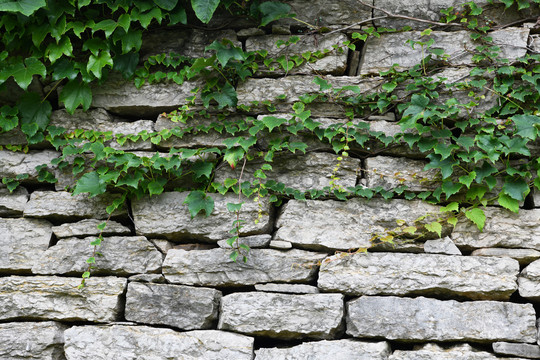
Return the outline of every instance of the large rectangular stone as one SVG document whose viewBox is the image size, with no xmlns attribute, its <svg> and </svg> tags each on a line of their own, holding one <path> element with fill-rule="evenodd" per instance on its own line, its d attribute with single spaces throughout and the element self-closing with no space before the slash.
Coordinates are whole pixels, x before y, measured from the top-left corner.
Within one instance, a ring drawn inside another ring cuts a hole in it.
<svg viewBox="0 0 540 360">
<path fill-rule="evenodd" d="M 117 320 L 123 307 L 122 297 L 128 280 L 114 277 L 94 277 L 88 280 L 86 286 L 82 289 L 78 289 L 78 285 L 82 282 L 80 278 L 59 277 L 53 276 L 49 277 L 39 276 L 31 277 L 12 276 L 0 278 L 0 320 L 30 319 L 76 321 L 108 322 Z"/>
<path fill-rule="evenodd" d="M 56 360 L 64 360 L 63 348 L 64 344 L 64 338 L 63 333 L 67 326 L 56 322 L 48 321 L 43 322 L 17 322 L 0 324 L 0 358 L 8 360 L 27 359 Z"/>
<path fill-rule="evenodd" d="M 20 216 L 23 214 L 24 208 L 27 202 L 29 197 L 28 192 L 25 188 L 19 187 L 12 192 L 5 188 L 0 187 L 0 217 L 11 217 Z"/>
<path fill-rule="evenodd" d="M 359 253 L 343 257 L 339 255 L 329 257 L 323 261 L 319 272 L 318 287 L 325 291 L 336 291 L 351 295 L 429 295 L 449 297 L 455 296 L 473 299 L 508 300 L 511 294 L 517 290 L 517 276 L 519 272 L 519 264 L 515 259 L 421 254 L 386 253 Z"/>
<path fill-rule="evenodd" d="M 207 286 L 244 286 L 272 282 L 297 283 L 306 283 L 314 280 L 318 268 L 317 263 L 323 259 L 326 255 L 296 249 L 284 251 L 269 249 L 251 249 L 247 255 L 247 261 L 233 261 L 230 257 L 231 249 L 218 249 L 190 251 L 173 249 L 169 250 L 163 264 L 163 273 L 169 282 L 188 285 Z"/>
<path fill-rule="evenodd" d="M 511 360 L 524 360 L 521 358 L 501 358 L 491 353 L 474 348 L 468 344 L 463 344 L 450 347 L 450 348 L 431 343 L 421 346 L 417 346 L 412 350 L 396 350 L 389 358 L 389 360 L 459 360 L 496 360 L 500 359 Z M 514 344 L 517 345 L 525 345 L 523 344 Z"/>
<path fill-rule="evenodd" d="M 0 150 L 0 178 L 6 177 L 9 178 L 14 178 L 20 174 L 28 174 L 28 178 L 23 181 L 33 183 L 38 183 L 38 172 L 36 169 L 37 166 L 46 165 L 51 169 L 51 161 L 56 158 L 60 157 L 61 153 L 51 150 L 34 150 L 27 153 L 9 151 L 7 150 Z"/>
<path fill-rule="evenodd" d="M 228 330 L 257 336 L 286 339 L 299 339 L 303 338 L 324 339 L 331 339 L 337 336 L 342 329 L 343 309 L 343 294 L 316 294 L 296 295 L 260 292 L 248 292 L 246 293 L 233 293 L 222 298 L 218 328 L 222 330 Z"/>
<path fill-rule="evenodd" d="M 363 296 L 347 303 L 347 334 L 355 337 L 366 338 L 375 338 L 382 337 L 389 340 L 412 341 L 424 341 L 428 340 L 445 341 L 463 341 L 482 342 L 505 341 L 531 343 L 536 341 L 536 317 L 534 307 L 530 304 L 519 304 L 507 302 L 486 301 L 458 302 L 453 300 L 443 301 L 421 297 L 411 298 L 368 296 Z"/>
</svg>

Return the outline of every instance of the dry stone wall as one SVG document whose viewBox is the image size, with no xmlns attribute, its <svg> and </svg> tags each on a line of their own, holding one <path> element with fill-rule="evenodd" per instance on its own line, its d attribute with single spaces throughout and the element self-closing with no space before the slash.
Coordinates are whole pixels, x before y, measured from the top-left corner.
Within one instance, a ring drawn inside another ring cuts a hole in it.
<svg viewBox="0 0 540 360">
<path fill-rule="evenodd" d="M 442 230 L 442 239 L 430 232 L 394 246 L 373 243 L 373 235 L 394 228 L 397 220 L 409 225 L 425 214 L 438 213 L 441 207 L 418 201 L 373 199 L 288 201 L 280 206 L 247 201 L 240 216 L 245 222 L 239 241 L 251 248 L 246 262 L 230 260 L 227 240 L 233 217 L 225 206 L 237 196 L 212 194 L 215 205 L 212 215 L 191 217 L 183 202 L 188 194 L 170 191 L 150 198 L 132 199 L 108 221 L 95 270 L 84 289 L 78 289 L 98 226 L 108 216 L 105 209 L 117 195 L 95 197 L 73 196 L 64 189 L 73 185 L 73 175 L 50 164 L 60 153 L 39 145 L 26 154 L 0 150 L 0 177 L 31 174 L 13 194 L 0 187 L 0 359 L 213 359 L 217 360 L 342 359 L 382 360 L 433 359 L 517 359 L 540 358 L 537 323 L 540 300 L 540 218 L 539 201 L 528 201 L 517 215 L 496 207 L 488 207 L 484 232 L 465 220 Z M 401 19 L 376 19 L 376 26 L 397 27 L 411 25 L 415 32 L 391 33 L 367 41 L 360 52 L 335 53 L 288 73 L 280 71 L 261 72 L 237 85 L 239 105 L 286 95 L 276 109 L 287 113 L 300 95 L 318 92 L 313 76 L 322 74 L 335 86 L 357 85 L 364 91 L 377 91 L 382 81 L 375 75 L 396 63 L 404 67 L 418 63 L 422 55 L 404 42 L 418 37 L 425 24 Z M 94 89 L 92 109 L 70 116 L 62 109 L 54 110 L 51 124 L 69 129 L 112 130 L 113 135 L 158 131 L 176 126 L 159 113 L 181 107 L 197 83 L 144 85 L 139 91 L 131 82 L 115 78 Z M 436 170 L 425 171 L 424 153 L 406 148 L 380 149 L 362 158 L 349 157 L 339 169 L 340 185 L 391 188 L 404 183 L 416 192 L 433 189 L 440 179 Z M 217 38 L 226 38 L 248 50 L 267 48 L 289 36 L 251 28 L 249 22 L 238 21 L 226 31 L 162 30 L 144 39 L 145 56 L 167 50 L 187 56 L 202 56 L 205 46 Z M 336 159 L 330 148 L 310 141 L 308 156 L 277 156 L 270 178 L 300 190 L 320 189 L 330 183 Z M 336 30 L 382 14 L 350 0 L 312 1 L 294 0 L 289 3 L 300 17 Z M 211 132 L 155 144 L 148 141 L 109 145 L 150 158 L 157 152 L 165 156 L 172 147 L 222 146 L 227 135 Z M 432 34 L 453 60 L 447 73 L 458 79 L 471 63 L 469 37 L 460 31 L 436 31 Z M 395 13 L 436 20 L 440 10 L 463 1 L 372 0 L 368 3 Z M 493 36 L 507 58 L 514 59 L 533 50 L 529 23 L 499 29 Z M 287 51 L 295 53 L 325 49 L 345 41 L 356 26 L 327 35 L 301 35 L 301 41 Z M 313 118 L 325 126 L 346 122 L 342 108 L 334 104 L 314 103 L 311 108 Z M 532 14 L 484 3 L 499 24 L 511 23 Z M 367 119 L 373 129 L 391 136 L 400 130 L 394 114 Z M 36 165 L 48 164 L 60 180 L 56 187 L 39 185 Z M 21 144 L 24 140 L 17 133 L 0 134 L 0 144 Z M 291 19 L 282 19 L 274 30 L 279 33 L 299 26 Z M 224 167 L 215 172 L 217 180 L 238 176 L 238 171 Z M 248 162 L 243 176 L 252 177 L 257 164 Z M 366 247 L 367 253 L 346 254 L 341 251 Z M 251 115 L 260 116 L 268 110 L 253 106 Z M 216 26 L 229 21 L 225 15 L 210 24 Z"/>
</svg>

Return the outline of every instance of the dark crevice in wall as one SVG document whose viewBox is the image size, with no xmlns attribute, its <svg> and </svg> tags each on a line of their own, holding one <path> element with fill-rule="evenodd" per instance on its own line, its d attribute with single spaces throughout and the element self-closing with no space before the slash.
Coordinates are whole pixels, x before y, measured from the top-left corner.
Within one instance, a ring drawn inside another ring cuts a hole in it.
<svg viewBox="0 0 540 360">
<path fill-rule="evenodd" d="M 254 344 L 254 349 L 257 350 L 261 348 L 287 348 L 295 346 L 302 344 L 305 340 L 296 339 L 290 340 L 285 340 L 275 339 L 263 337 L 255 337 Z"/>
<path fill-rule="evenodd" d="M 251 286 L 231 287 L 223 287 L 215 286 L 214 288 L 217 290 L 221 291 L 223 296 L 225 296 L 234 293 L 247 292 L 251 292 L 256 291 L 255 286 Z M 202 286 L 205 287 L 207 286 Z"/>
<path fill-rule="evenodd" d="M 137 235 L 136 234 L 135 226 L 132 209 L 132 203 L 130 198 L 126 198 L 126 203 L 127 214 L 127 218 L 116 220 L 119 222 L 123 225 L 127 226 L 130 229 L 132 237 L 133 236 Z"/>
</svg>

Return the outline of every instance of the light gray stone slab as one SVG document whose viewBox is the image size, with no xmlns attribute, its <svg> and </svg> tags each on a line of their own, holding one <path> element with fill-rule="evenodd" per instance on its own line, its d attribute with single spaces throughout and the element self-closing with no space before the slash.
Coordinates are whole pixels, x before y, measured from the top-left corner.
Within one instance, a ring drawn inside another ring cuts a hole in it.
<svg viewBox="0 0 540 360">
<path fill-rule="evenodd" d="M 433 31 L 430 36 L 421 37 L 419 30 L 410 32 L 383 34 L 379 37 L 370 37 L 366 42 L 358 73 L 363 75 L 370 74 L 377 74 L 381 71 L 386 71 L 394 64 L 399 64 L 398 69 L 405 69 L 421 63 L 422 58 L 427 54 L 421 50 L 421 45 L 415 45 L 414 50 L 407 41 L 427 41 L 430 37 L 436 41 L 431 48 L 438 49 L 444 49 L 449 56 L 448 63 L 453 66 L 464 65 L 473 65 L 472 58 L 472 51 L 480 44 L 470 39 L 470 33 L 466 31 L 455 31 L 451 32 Z M 493 44 L 501 48 L 500 56 L 511 60 L 524 56 L 527 52 L 527 40 L 529 33 L 529 29 L 519 28 L 507 28 L 489 33 L 493 40 Z"/>
<path fill-rule="evenodd" d="M 103 236 L 116 235 L 129 235 L 132 231 L 127 227 L 115 221 L 110 220 L 106 222 L 106 225 L 103 231 L 99 230 L 97 226 L 103 223 L 105 221 L 94 219 L 85 219 L 74 223 L 65 223 L 58 226 L 53 226 L 52 230 L 57 238 L 78 237 L 97 235 L 102 234 Z"/>
<path fill-rule="evenodd" d="M 94 274 L 123 276 L 141 273 L 152 273 L 160 270 L 162 262 L 162 255 L 151 242 L 142 236 L 113 236 L 104 238 L 97 250 L 103 256 L 96 256 Z M 36 274 L 61 274 L 70 275 L 81 274 L 89 268 L 86 260 L 92 255 L 94 247 L 90 244 L 97 237 L 89 237 L 84 239 L 76 238 L 61 238 L 57 243 L 42 254 L 41 260 L 33 266 L 32 272 Z"/>
<path fill-rule="evenodd" d="M 25 217 L 47 218 L 57 220 L 69 220 L 87 218 L 102 219 L 106 219 L 110 216 L 106 211 L 106 207 L 112 204 L 114 200 L 121 196 L 118 194 L 107 194 L 90 197 L 86 193 L 73 196 L 71 193 L 63 191 L 56 192 L 50 191 L 35 191 L 31 194 L 30 199 L 26 205 L 24 212 Z M 117 217 L 127 215 L 127 211 L 124 205 L 114 212 L 113 217 Z"/>
<path fill-rule="evenodd" d="M 449 348 L 444 347 L 434 344 L 428 344 L 418 349 L 412 350 L 396 350 L 389 358 L 389 360 L 430 360 L 434 359 L 441 360 L 496 360 L 500 358 L 488 352 L 476 349 L 467 344 L 456 345 Z M 509 360 L 521 360 L 516 358 L 503 358 Z"/>
<path fill-rule="evenodd" d="M 317 287 L 311 285 L 297 284 L 286 284 L 270 283 L 265 284 L 256 284 L 254 288 L 258 291 L 269 292 L 285 293 L 298 294 L 311 294 L 320 293 Z"/>
<path fill-rule="evenodd" d="M 186 330 L 207 329 L 211 328 L 217 320 L 219 304 L 221 297 L 221 292 L 214 289 L 164 284 L 139 283 L 131 282 L 128 286 L 126 301 L 125 317 L 127 321 L 149 324 L 167 325 Z"/>
<path fill-rule="evenodd" d="M 6 177 L 9 178 L 14 178 L 20 174 L 29 174 L 28 178 L 23 181 L 27 182 L 36 183 L 38 176 L 37 166 L 48 165 L 50 169 L 51 161 L 56 158 L 60 157 L 61 153 L 50 150 L 33 150 L 28 152 L 28 153 L 14 152 L 7 150 L 0 150 L 0 178 Z"/>
<path fill-rule="evenodd" d="M 30 319 L 76 321 L 108 322 L 117 320 L 123 308 L 122 296 L 128 280 L 114 277 L 93 277 L 86 281 L 86 286 L 82 289 L 77 288 L 82 278 L 33 276 L 34 277 L 10 276 L 0 278 L 0 306 L 2 310 L 0 314 L 0 320 Z"/>
<path fill-rule="evenodd" d="M 287 241 L 276 240 L 272 240 L 269 245 L 270 248 L 275 249 L 285 250 L 293 248 L 292 247 L 292 243 L 291 243 Z"/>
<path fill-rule="evenodd" d="M 218 329 L 238 332 L 257 336 L 286 339 L 299 339 L 303 338 L 324 339 L 331 339 L 338 335 L 341 330 L 343 314 L 343 294 L 317 294 L 297 295 L 259 292 L 248 292 L 244 293 L 235 293 L 222 297 Z"/>
<path fill-rule="evenodd" d="M 187 206 L 183 204 L 189 193 L 165 192 L 158 196 L 148 197 L 132 201 L 132 208 L 134 221 L 137 234 L 144 235 L 148 237 L 156 236 L 165 237 L 171 240 L 192 239 L 200 239 L 214 242 L 231 237 L 230 231 L 237 216 L 227 210 L 227 203 L 238 203 L 238 196 L 234 194 L 227 194 L 223 196 L 218 194 L 207 194 L 214 199 L 214 209 L 210 217 L 200 213 L 192 220 Z M 263 234 L 270 231 L 271 227 L 269 203 L 265 199 L 261 199 L 262 213 L 262 218 L 256 223 L 259 213 L 259 203 L 243 198 L 244 203 L 241 210 L 240 219 L 244 221 L 240 232 L 242 236 Z"/>
<path fill-rule="evenodd" d="M 418 241 L 409 240 L 405 239 L 405 241 L 399 239 L 392 242 L 380 242 L 372 246 L 369 250 L 371 252 L 392 252 L 415 253 L 424 253 L 424 242 Z"/>
<path fill-rule="evenodd" d="M 251 248 L 264 248 L 268 246 L 271 240 L 271 234 L 264 234 L 262 235 L 256 235 L 252 236 L 242 237 L 238 239 L 239 245 L 244 244 Z M 222 248 L 231 249 L 232 247 L 227 244 L 227 240 L 219 240 L 217 244 Z"/>
<path fill-rule="evenodd" d="M 540 301 L 540 260 L 536 260 L 528 265 L 521 273 L 518 279 L 519 289 L 519 294 L 523 297 L 533 301 Z"/>
<path fill-rule="evenodd" d="M 323 291 L 336 291 L 351 295 L 413 295 L 458 296 L 473 299 L 508 300 L 511 294 L 517 290 L 517 276 L 519 272 L 519 265 L 516 260 L 505 258 L 469 257 L 426 254 L 382 253 L 358 253 L 347 256 L 335 255 L 327 258 L 322 262 L 319 274 L 318 287 Z"/>
<path fill-rule="evenodd" d="M 462 255 L 461 251 L 457 247 L 454 243 L 449 237 L 446 237 L 442 239 L 432 240 L 427 240 L 424 244 L 424 249 L 425 253 L 435 254 L 458 255 Z"/>
<path fill-rule="evenodd" d="M 523 344 L 504 342 L 497 342 L 492 344 L 494 352 L 498 354 L 505 355 L 517 356 L 527 358 L 536 359 L 540 358 L 540 346 L 536 345 L 527 344 Z"/>
<path fill-rule="evenodd" d="M 5 273 L 29 272 L 36 263 L 43 261 L 42 256 L 49 246 L 52 235 L 52 224 L 45 220 L 21 218 L 0 218 L 0 272 Z"/>
<path fill-rule="evenodd" d="M 327 25 L 348 25 L 371 18 L 372 12 L 370 8 L 360 5 L 357 1 L 351 0 L 288 0 L 287 2 L 291 7 L 291 12 L 295 13 L 297 18 L 310 24 Z M 290 24 L 298 26 L 298 21 L 291 19 L 281 19 L 276 22 L 282 24 Z M 366 0 L 365 2 L 372 5 L 374 0 Z"/>
<path fill-rule="evenodd" d="M 203 360 L 251 360 L 253 356 L 253 338 L 247 336 L 214 330 L 201 330 L 185 332 L 177 332 L 170 329 L 156 328 L 145 326 L 112 325 L 110 326 L 75 326 L 65 331 L 65 352 L 67 360 L 131 360 L 135 359 L 146 360 L 164 359 Z"/>
<path fill-rule="evenodd" d="M 483 248 L 475 250 L 470 254 L 473 256 L 486 256 L 505 257 L 509 257 L 514 259 L 518 261 L 522 267 L 527 265 L 536 260 L 540 258 L 540 251 L 535 250 L 531 249 L 517 249 L 495 248 Z"/>
<path fill-rule="evenodd" d="M 0 358 L 13 360 L 22 359 L 61 360 L 65 359 L 63 353 L 64 338 L 63 333 L 67 326 L 56 322 L 48 321 L 43 322 L 21 322 L 0 324 Z"/>
<path fill-rule="evenodd" d="M 161 274 L 137 274 L 129 277 L 128 280 L 130 282 L 137 282 L 156 283 L 166 283 L 165 277 Z"/>
<path fill-rule="evenodd" d="M 24 208 L 29 198 L 28 191 L 22 187 L 18 187 L 11 194 L 7 188 L 0 188 L 0 217 L 9 217 L 20 216 L 23 214 Z"/>
<path fill-rule="evenodd" d="M 505 209 L 493 207 L 488 207 L 483 209 L 486 215 L 486 222 L 482 232 L 479 231 L 475 224 L 466 219 L 460 220 L 452 233 L 451 237 L 454 242 L 459 248 L 469 250 L 480 248 L 496 247 L 513 248 L 526 248 L 540 250 L 540 238 L 538 235 L 540 232 L 540 209 L 525 210 L 521 209 L 518 215 Z"/>
<path fill-rule="evenodd" d="M 292 200 L 284 205 L 276 223 L 278 229 L 274 236 L 274 240 L 282 240 L 289 241 L 295 246 L 313 249 L 332 250 L 346 250 L 358 248 L 368 248 L 372 245 L 371 240 L 375 234 L 385 235 L 388 230 L 394 229 L 397 225 L 396 220 L 401 220 L 410 225 L 421 216 L 439 213 L 439 207 L 419 201 L 394 200 L 388 201 L 373 198 L 369 200 L 363 199 L 353 199 L 343 202 L 329 200 L 325 201 L 313 200 L 302 201 Z"/>
<path fill-rule="evenodd" d="M 318 267 L 318 262 L 324 258 L 326 254 L 322 254 L 295 249 L 284 251 L 269 249 L 251 249 L 247 255 L 247 263 L 240 258 L 235 263 L 230 257 L 231 249 L 218 249 L 190 251 L 170 249 L 164 262 L 162 271 L 168 281 L 172 283 L 202 286 L 243 286 L 271 282 L 299 283 L 314 280 Z"/>
<path fill-rule="evenodd" d="M 411 298 L 368 296 L 363 296 L 347 303 L 347 334 L 362 338 L 383 337 L 389 340 L 416 341 L 434 340 L 439 341 L 461 341 L 484 342 L 505 341 L 531 343 L 536 341 L 536 316 L 532 304 L 519 304 L 507 302 L 486 301 L 458 302 L 453 300 L 445 301 L 421 297 Z"/>
<path fill-rule="evenodd" d="M 298 360 L 325 360 L 329 359 L 338 360 L 387 360 L 391 352 L 391 346 L 386 342 L 363 342 L 350 339 L 344 339 L 342 340 L 326 340 L 315 342 L 306 342 L 290 348 L 261 348 L 255 351 L 256 356 L 254 360 L 287 360 L 291 359 Z"/>
</svg>

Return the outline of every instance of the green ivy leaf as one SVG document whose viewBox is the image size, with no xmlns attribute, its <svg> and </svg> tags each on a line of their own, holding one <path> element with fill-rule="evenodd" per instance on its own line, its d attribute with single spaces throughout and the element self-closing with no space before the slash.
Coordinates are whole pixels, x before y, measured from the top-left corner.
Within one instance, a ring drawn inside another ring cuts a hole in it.
<svg viewBox="0 0 540 360">
<path fill-rule="evenodd" d="M 313 80 L 314 83 L 318 85 L 319 85 L 321 93 L 327 90 L 332 88 L 332 86 L 325 80 L 321 78 L 317 77 L 316 76 Z"/>
<path fill-rule="evenodd" d="M 57 43 L 52 41 L 48 46 L 45 52 L 45 56 L 47 56 L 52 65 L 60 58 L 64 55 L 71 57 L 73 51 L 73 47 L 69 38 L 65 36 Z"/>
<path fill-rule="evenodd" d="M 287 119 L 275 117 L 273 116 L 266 116 L 262 118 L 262 120 L 263 124 L 268 128 L 271 133 L 274 128 L 275 128 L 287 123 Z"/>
<path fill-rule="evenodd" d="M 459 182 L 463 184 L 468 188 L 470 188 L 470 186 L 473 181 L 476 177 L 476 175 L 477 175 L 475 171 L 471 171 L 468 175 L 464 175 L 460 177 L 459 178 Z"/>
<path fill-rule="evenodd" d="M 69 80 L 73 80 L 78 76 L 78 71 L 74 67 L 73 63 L 66 58 L 62 58 L 54 63 L 55 64 L 51 66 L 52 70 L 52 79 L 55 81 L 66 78 Z"/>
<path fill-rule="evenodd" d="M 46 1 L 44 0 L 0 0 L 0 11 L 4 12 L 17 12 L 21 13 L 26 16 L 30 16 L 37 10 L 46 6 Z"/>
<path fill-rule="evenodd" d="M 183 203 L 188 206 L 188 209 L 192 218 L 194 218 L 199 212 L 204 211 L 207 218 L 211 214 L 214 208 L 214 202 L 213 198 L 207 195 L 201 190 L 196 190 L 190 192 Z"/>
<path fill-rule="evenodd" d="M 508 195 L 512 198 L 519 201 L 523 201 L 525 197 L 530 191 L 529 187 L 527 183 L 523 178 L 519 178 L 507 177 L 504 184 L 502 189 L 504 193 Z"/>
<path fill-rule="evenodd" d="M 439 237 L 443 236 L 442 235 L 442 226 L 439 222 L 435 221 L 425 225 L 425 227 L 427 230 L 438 234 Z"/>
<path fill-rule="evenodd" d="M 50 120 L 50 116 L 52 112 L 52 105 L 47 101 L 42 101 L 40 96 L 36 93 L 27 93 L 22 97 L 18 106 L 21 117 L 21 124 L 23 127 L 23 133 L 25 125 L 27 126 L 32 125 L 32 128 L 36 130 L 32 133 L 24 132 L 28 135 L 32 136 L 39 130 L 45 130 Z"/>
<path fill-rule="evenodd" d="M 183 8 L 177 8 L 177 10 L 170 12 L 169 13 L 170 24 L 173 25 L 180 23 L 184 24 L 185 26 L 187 23 L 187 17 L 186 10 Z"/>
<path fill-rule="evenodd" d="M 8 78 L 12 76 L 16 83 L 25 91 L 28 87 L 28 86 L 32 81 L 34 75 L 40 75 L 41 77 L 45 77 L 47 73 L 47 69 L 46 68 L 41 61 L 34 57 L 25 58 L 24 65 L 23 62 L 19 62 L 0 71 L 0 83 L 4 82 Z"/>
<path fill-rule="evenodd" d="M 101 194 L 105 193 L 106 189 L 106 183 L 101 180 L 97 172 L 93 171 L 92 172 L 84 174 L 77 182 L 74 190 L 73 195 L 76 195 L 82 193 L 89 193 L 91 197 Z"/>
<path fill-rule="evenodd" d="M 273 21 L 283 18 L 290 17 L 294 16 L 294 14 L 289 14 L 291 9 L 290 5 L 278 2 L 272 1 L 267 1 L 259 5 L 259 10 L 262 15 L 261 24 L 259 25 L 264 26 L 268 24 Z"/>
<path fill-rule="evenodd" d="M 102 50 L 98 56 L 90 55 L 88 63 L 86 68 L 88 72 L 92 72 L 100 80 L 102 75 L 102 70 L 105 66 L 109 66 L 112 68 L 114 64 L 109 51 Z"/>
<path fill-rule="evenodd" d="M 92 27 L 92 33 L 93 35 L 96 31 L 100 31 L 100 30 L 104 31 L 106 39 L 107 38 L 109 38 L 116 28 L 117 28 L 118 24 L 117 22 L 111 19 L 107 19 L 101 21 L 93 26 Z"/>
<path fill-rule="evenodd" d="M 214 168 L 214 164 L 212 162 L 202 161 L 198 161 L 193 164 L 191 168 L 194 173 L 194 178 L 199 179 L 203 177 L 210 179 L 211 177 L 212 172 Z"/>
<path fill-rule="evenodd" d="M 120 38 L 122 45 L 122 54 L 129 53 L 132 49 L 136 52 L 138 52 L 142 45 L 142 31 L 139 30 L 135 31 L 131 31 L 123 34 Z"/>
<path fill-rule="evenodd" d="M 485 215 L 484 211 L 478 208 L 475 208 L 468 210 L 465 212 L 465 216 L 470 220 L 477 226 L 480 231 L 482 231 L 485 225 L 486 216 Z"/>
<path fill-rule="evenodd" d="M 234 46 L 229 42 L 228 44 L 224 44 L 216 40 L 211 44 L 206 47 L 205 50 L 216 50 L 216 56 L 221 65 L 225 67 L 231 59 L 236 59 L 234 60 L 242 61 L 246 59 L 246 55 L 242 49 Z"/>
<path fill-rule="evenodd" d="M 191 0 L 191 4 L 196 16 L 202 22 L 206 24 L 210 21 L 215 11 L 220 3 L 220 0 Z"/>
<path fill-rule="evenodd" d="M 80 105 L 82 105 L 84 110 L 87 111 L 91 105 L 92 99 L 92 92 L 89 85 L 81 82 L 78 80 L 72 80 L 67 83 L 63 88 L 59 96 L 59 100 L 65 104 L 66 109 L 68 113 L 73 114 L 76 108 Z"/>
<path fill-rule="evenodd" d="M 538 133 L 538 126 L 540 126 L 540 117 L 533 115 L 516 115 L 512 117 L 517 129 L 516 135 L 533 140 L 537 139 Z"/>
<path fill-rule="evenodd" d="M 502 192 L 500 192 L 497 200 L 499 204 L 500 205 L 505 208 L 513 212 L 518 213 L 519 211 L 519 201 L 515 199 L 512 198 L 506 194 Z"/>
<path fill-rule="evenodd" d="M 170 11 L 174 9 L 178 2 L 178 0 L 154 0 L 154 3 L 159 6 L 159 7 L 168 11 Z"/>
<path fill-rule="evenodd" d="M 453 195 L 455 194 L 461 189 L 462 185 L 463 184 L 458 183 L 454 183 L 451 181 L 444 181 L 442 185 L 442 189 L 446 196 L 448 198 Z"/>
<path fill-rule="evenodd" d="M 243 202 L 238 204 L 234 203 L 227 203 L 227 205 L 226 205 L 229 212 L 238 212 L 240 211 L 242 206 L 245 203 Z"/>
<path fill-rule="evenodd" d="M 164 186 L 167 182 L 167 179 L 163 178 L 159 178 L 155 180 L 154 180 L 149 183 L 148 184 L 148 191 L 150 196 L 154 195 L 158 195 L 162 193 L 164 190 Z"/>
</svg>

